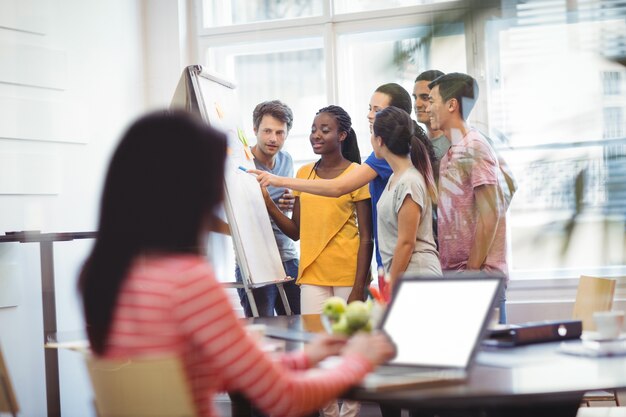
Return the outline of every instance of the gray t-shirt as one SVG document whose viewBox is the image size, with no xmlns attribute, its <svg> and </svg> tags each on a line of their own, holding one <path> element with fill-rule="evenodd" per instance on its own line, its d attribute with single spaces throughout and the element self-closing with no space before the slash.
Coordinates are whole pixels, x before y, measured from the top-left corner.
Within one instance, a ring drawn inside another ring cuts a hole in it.
<svg viewBox="0 0 626 417">
<path fill-rule="evenodd" d="M 443 157 L 447 152 L 451 145 L 450 141 L 448 139 L 444 134 L 440 136 L 432 139 L 431 142 L 435 152 L 436 161 L 433 167 L 433 175 L 436 183 L 438 183 L 439 176 L 440 162 Z"/>
<path fill-rule="evenodd" d="M 269 172 L 275 175 L 285 177 L 293 177 L 294 173 L 292 157 L 287 152 L 279 151 L 276 156 L 275 161 L 274 168 L 270 169 L 254 158 L 254 162 L 257 169 Z M 290 260 L 299 258 L 294 241 L 284 234 L 270 217 L 272 227 L 282 261 L 285 262 Z M 269 186 L 268 191 L 273 201 L 277 204 L 279 199 L 283 194 L 285 189 L 271 186 Z"/>
<path fill-rule="evenodd" d="M 432 139 L 431 142 L 433 146 L 435 153 L 436 158 L 439 162 L 448 150 L 450 148 L 451 144 L 447 137 L 444 135 Z"/>
<path fill-rule="evenodd" d="M 396 183 L 391 187 L 395 174 L 392 175 L 377 205 L 378 215 L 377 221 L 379 248 L 382 260 L 386 271 L 390 268 L 398 238 L 398 213 L 407 195 L 421 207 L 421 213 L 415 247 L 405 274 L 414 274 L 434 276 L 442 275 L 439 258 L 433 236 L 432 221 L 432 208 L 431 199 L 427 191 L 424 178 L 414 167 L 410 167 L 398 178 Z"/>
</svg>

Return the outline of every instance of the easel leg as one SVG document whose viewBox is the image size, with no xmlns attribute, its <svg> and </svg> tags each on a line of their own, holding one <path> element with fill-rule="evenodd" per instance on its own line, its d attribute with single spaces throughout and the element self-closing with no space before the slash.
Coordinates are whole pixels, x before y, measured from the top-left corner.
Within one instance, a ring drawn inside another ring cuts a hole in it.
<svg viewBox="0 0 626 417">
<path fill-rule="evenodd" d="M 290 306 L 282 283 L 277 283 L 279 284 L 276 284 L 284 306 L 286 315 L 291 315 L 293 314 Z"/>
<path fill-rule="evenodd" d="M 54 269 L 53 241 L 40 241 L 40 248 L 41 275 L 42 283 L 42 303 L 44 331 L 43 344 L 47 342 L 48 336 L 57 333 Z M 47 415 L 51 417 L 60 417 L 61 415 L 59 368 L 58 351 L 55 349 L 44 349 L 46 385 Z"/>
<path fill-rule="evenodd" d="M 245 288 L 246 293 L 251 309 L 251 310 L 253 317 L 259 317 L 259 314 L 254 296 L 252 292 L 252 288 L 251 288 L 246 285 Z"/>
</svg>

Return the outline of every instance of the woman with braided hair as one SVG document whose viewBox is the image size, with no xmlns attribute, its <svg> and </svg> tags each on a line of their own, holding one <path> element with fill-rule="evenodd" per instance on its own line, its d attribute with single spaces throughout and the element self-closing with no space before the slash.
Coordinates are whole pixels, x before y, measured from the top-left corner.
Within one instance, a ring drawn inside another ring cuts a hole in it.
<svg viewBox="0 0 626 417">
<path fill-rule="evenodd" d="M 349 301 L 364 300 L 365 285 L 372 254 L 370 194 L 365 185 L 356 190 L 336 198 L 328 198 L 306 193 L 296 192 L 292 218 L 285 216 L 272 201 L 266 198 L 266 204 L 271 217 L 285 234 L 294 240 L 300 240 L 301 256 L 297 283 L 301 286 L 301 314 L 313 314 L 321 312 L 324 301 L 335 294 Z M 320 159 L 301 168 L 295 177 L 309 179 L 319 178 L 328 179 L 337 178 L 349 172 L 360 164 L 360 157 L 355 133 L 351 126 L 351 117 L 339 106 L 332 105 L 318 110 L 311 127 L 310 140 L 314 153 L 320 155 Z"/>
<path fill-rule="evenodd" d="M 292 218 L 285 216 L 269 197 L 263 186 L 266 205 L 270 215 L 281 230 L 293 240 L 300 240 L 301 255 L 297 282 L 301 289 L 301 314 L 321 314 L 325 300 L 333 296 L 338 296 L 349 302 L 365 299 L 365 288 L 368 282 L 373 246 L 371 226 L 371 203 L 367 184 L 355 190 L 335 198 L 330 198 L 302 192 L 294 192 L 295 198 Z M 327 179 L 340 178 L 360 165 L 360 156 L 356 135 L 351 126 L 351 119 L 347 112 L 339 106 L 332 105 L 318 110 L 311 127 L 310 140 L 314 153 L 321 156 L 318 161 L 304 166 L 297 173 L 296 178 L 313 179 Z M 356 416 L 360 407 L 359 403 L 345 401 L 341 410 L 341 416 Z M 324 416 L 338 416 L 340 411 L 335 401 L 323 409 Z"/>
<path fill-rule="evenodd" d="M 437 200 L 437 192 L 428 151 L 420 140 L 414 134 L 413 121 L 405 111 L 396 107 L 388 107 L 376 113 L 371 138 L 372 146 L 376 157 L 385 159 L 393 172 L 377 204 L 378 217 L 379 249 L 385 270 L 390 276 L 391 289 L 403 273 L 438 276 L 442 275 L 438 252 L 433 238 L 432 219 L 432 202 Z"/>
</svg>

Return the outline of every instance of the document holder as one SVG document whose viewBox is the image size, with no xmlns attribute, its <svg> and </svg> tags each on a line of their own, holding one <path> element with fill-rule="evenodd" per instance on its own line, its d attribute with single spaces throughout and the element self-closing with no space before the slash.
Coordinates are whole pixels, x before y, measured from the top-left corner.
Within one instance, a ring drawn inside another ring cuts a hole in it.
<svg viewBox="0 0 626 417">
<path fill-rule="evenodd" d="M 582 321 L 578 320 L 566 320 L 564 321 L 553 321 L 531 322 L 522 324 L 517 327 L 513 327 L 505 329 L 492 330 L 488 332 L 487 338 L 483 340 L 483 344 L 488 346 L 507 347 L 536 343 L 560 341 L 564 340 L 580 338 L 582 331 Z"/>
</svg>

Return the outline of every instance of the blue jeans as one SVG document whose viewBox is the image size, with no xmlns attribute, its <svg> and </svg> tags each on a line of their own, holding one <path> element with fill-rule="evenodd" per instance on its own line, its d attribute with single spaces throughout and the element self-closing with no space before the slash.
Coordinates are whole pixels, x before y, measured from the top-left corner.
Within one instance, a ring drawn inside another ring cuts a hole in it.
<svg viewBox="0 0 626 417">
<path fill-rule="evenodd" d="M 275 283 L 261 287 L 252 290 L 257 309 L 260 317 L 270 317 L 275 315 L 285 315 L 286 311 Z M 283 285 L 291 310 L 293 314 L 300 314 L 300 287 L 293 281 L 283 284 Z M 299 262 L 297 258 L 283 262 L 283 264 L 286 274 L 294 278 L 298 275 Z M 246 317 L 252 317 L 252 310 L 244 288 L 238 288 L 237 291 Z M 235 271 L 236 281 L 240 283 L 243 282 L 241 272 L 237 264 Z"/>
</svg>

